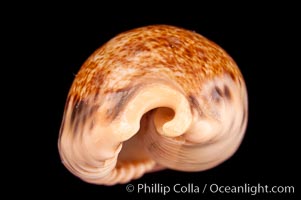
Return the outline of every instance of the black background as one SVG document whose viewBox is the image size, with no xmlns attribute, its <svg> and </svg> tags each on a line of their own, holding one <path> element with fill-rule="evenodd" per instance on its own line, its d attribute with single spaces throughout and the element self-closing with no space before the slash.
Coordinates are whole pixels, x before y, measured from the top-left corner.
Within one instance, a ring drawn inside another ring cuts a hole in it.
<svg viewBox="0 0 301 200">
<path fill-rule="evenodd" d="M 26 174 L 22 182 L 15 181 L 14 185 L 27 188 L 26 192 L 30 194 L 57 195 L 75 195 L 83 194 L 86 198 L 95 197 L 100 198 L 107 192 L 112 199 L 121 194 L 123 199 L 138 199 L 145 198 L 146 194 L 128 193 L 124 185 L 118 185 L 110 187 L 87 184 L 70 174 L 60 162 L 57 146 L 57 139 L 64 108 L 66 97 L 74 77 L 82 64 L 92 52 L 117 34 L 130 29 L 151 24 L 166 24 L 178 26 L 198 32 L 218 44 L 228 52 L 238 64 L 245 78 L 249 97 L 249 121 L 245 137 L 239 149 L 235 155 L 221 165 L 205 172 L 193 173 L 178 172 L 169 170 L 144 175 L 141 179 L 130 182 L 134 185 L 145 182 L 149 185 L 156 183 L 172 186 L 177 183 L 184 185 L 191 183 L 200 186 L 215 183 L 222 185 L 242 185 L 246 183 L 253 185 L 295 185 L 295 193 L 298 193 L 297 180 L 297 161 L 301 160 L 297 153 L 297 136 L 300 132 L 298 123 L 300 111 L 297 94 L 301 92 L 298 88 L 297 70 L 299 63 L 295 60 L 300 51 L 292 49 L 297 46 L 296 35 L 297 17 L 293 9 L 280 5 L 276 7 L 268 6 L 264 7 L 259 5 L 253 6 L 248 5 L 237 8 L 216 10 L 214 6 L 190 10 L 183 7 L 185 14 L 178 11 L 168 10 L 174 14 L 159 13 L 155 10 L 152 14 L 130 12 L 126 14 L 113 10 L 107 14 L 101 14 L 107 7 L 83 8 L 74 10 L 70 8 L 39 9 L 25 16 L 20 16 L 16 22 L 26 27 L 17 27 L 14 38 L 19 42 L 12 51 L 24 52 L 23 64 L 15 77 L 19 76 L 26 80 L 16 88 L 22 90 L 24 84 L 29 90 L 21 102 L 25 110 L 22 116 L 25 130 L 29 130 L 27 135 L 19 134 L 25 146 L 18 156 L 26 160 L 19 163 L 24 169 L 20 174 Z M 254 196 L 233 194 L 224 195 L 220 194 L 176 194 L 176 199 L 221 199 L 228 197 L 239 199 L 247 199 Z M 297 196 L 290 194 L 272 194 L 266 195 L 258 194 L 255 199 L 276 198 L 289 199 Z M 161 194 L 156 194 L 156 199 L 166 198 Z M 27 154 L 22 154 L 23 150 L 29 150 Z"/>
</svg>

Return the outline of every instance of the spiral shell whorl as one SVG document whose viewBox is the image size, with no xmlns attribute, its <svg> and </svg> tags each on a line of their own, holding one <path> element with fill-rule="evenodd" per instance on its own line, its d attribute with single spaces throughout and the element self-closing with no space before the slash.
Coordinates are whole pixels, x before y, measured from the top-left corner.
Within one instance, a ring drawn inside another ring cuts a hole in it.
<svg viewBox="0 0 301 200">
<path fill-rule="evenodd" d="M 218 46 L 197 33 L 170 26 L 160 25 L 139 28 L 118 35 L 92 54 L 82 66 L 73 83 L 68 96 L 58 144 L 61 157 L 64 164 L 72 173 L 86 181 L 92 183 L 111 185 L 118 183 L 124 183 L 141 176 L 145 173 L 153 170 L 160 165 L 168 168 L 185 171 L 200 171 L 214 167 L 228 158 L 236 151 L 243 137 L 246 128 L 247 118 L 247 92 L 241 73 L 233 60 Z"/>
</svg>

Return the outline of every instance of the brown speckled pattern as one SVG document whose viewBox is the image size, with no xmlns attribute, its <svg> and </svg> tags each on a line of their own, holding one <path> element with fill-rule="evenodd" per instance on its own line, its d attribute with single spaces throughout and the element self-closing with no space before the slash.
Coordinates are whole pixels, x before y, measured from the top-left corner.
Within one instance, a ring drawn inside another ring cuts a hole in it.
<svg viewBox="0 0 301 200">
<path fill-rule="evenodd" d="M 186 94 L 194 93 L 199 90 L 201 90 L 201 86 L 204 81 L 220 74 L 227 73 L 233 78 L 240 77 L 240 73 L 237 69 L 236 65 L 232 59 L 219 47 L 214 43 L 206 39 L 199 34 L 182 29 L 163 25 L 159 26 L 150 26 L 136 29 L 120 34 L 111 40 L 95 52 L 90 59 L 86 61 L 77 75 L 69 95 L 82 99 L 91 95 L 95 95 L 100 92 L 105 94 L 109 92 L 115 92 L 129 86 L 133 79 L 140 78 L 146 75 L 158 76 L 159 72 L 161 76 L 165 76 L 175 81 L 182 86 Z M 129 67 L 132 70 L 128 71 Z"/>
</svg>

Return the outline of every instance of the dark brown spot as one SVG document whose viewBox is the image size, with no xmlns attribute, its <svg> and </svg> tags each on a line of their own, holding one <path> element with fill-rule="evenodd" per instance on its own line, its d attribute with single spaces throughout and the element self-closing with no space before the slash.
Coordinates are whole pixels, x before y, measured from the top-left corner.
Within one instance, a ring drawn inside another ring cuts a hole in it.
<svg viewBox="0 0 301 200">
<path fill-rule="evenodd" d="M 94 95 L 94 101 L 96 101 L 98 97 L 99 93 L 100 92 L 96 92 Z"/>
<path fill-rule="evenodd" d="M 239 78 L 239 84 L 241 87 L 242 83 L 241 80 Z"/>
<path fill-rule="evenodd" d="M 201 115 L 202 115 L 202 111 L 201 109 L 198 101 L 193 95 L 189 95 L 188 100 L 189 98 L 190 104 L 190 106 L 192 113 L 194 109 L 197 110 L 198 114 Z"/>
<path fill-rule="evenodd" d="M 119 114 L 125 106 L 130 100 L 137 91 L 137 87 L 133 86 L 135 87 L 131 87 L 118 90 L 117 91 L 114 95 L 114 98 L 113 98 L 116 103 L 113 107 L 108 109 L 107 112 L 107 116 L 112 120 L 114 120 Z"/>
<path fill-rule="evenodd" d="M 92 116 L 96 111 L 97 113 L 97 111 L 99 107 L 99 105 L 95 105 L 91 106 L 91 108 L 89 110 L 89 114 L 87 115 Z"/>
<path fill-rule="evenodd" d="M 82 114 L 80 113 L 84 110 L 85 104 L 85 102 L 84 101 L 80 101 L 75 105 L 74 109 L 77 115 L 78 114 Z"/>
<path fill-rule="evenodd" d="M 72 111 L 71 116 L 71 122 L 69 123 L 73 124 L 77 113 L 76 106 L 78 103 L 76 100 L 73 102 L 72 108 L 71 106 Z"/>
<path fill-rule="evenodd" d="M 212 94 L 211 94 L 213 101 L 218 102 L 216 103 L 220 102 L 222 95 L 222 93 L 220 89 L 216 86 L 215 87 L 212 91 Z"/>
<path fill-rule="evenodd" d="M 80 122 L 78 117 L 75 121 L 73 128 L 73 132 L 75 135 L 78 131 L 79 122 Z"/>
<path fill-rule="evenodd" d="M 91 120 L 90 126 L 89 128 L 91 131 L 94 127 L 94 120 Z"/>
<path fill-rule="evenodd" d="M 82 121 L 84 116 L 83 113 L 85 110 L 85 102 L 83 101 L 78 101 L 75 105 L 73 109 L 73 110 L 72 114 L 73 118 L 72 122 L 74 123 L 73 128 L 73 133 L 75 134 L 79 131 L 78 128 L 80 123 L 84 123 Z"/>
<path fill-rule="evenodd" d="M 71 122 L 70 122 L 73 129 L 72 129 L 75 135 L 77 133 L 80 131 L 84 131 L 82 130 L 84 129 L 78 130 L 79 129 L 81 125 L 81 129 L 85 123 L 86 123 L 88 118 L 92 116 L 97 110 L 99 106 L 96 105 L 92 106 L 88 105 L 87 102 L 88 101 L 79 100 L 81 101 L 75 101 L 75 103 L 72 109 L 71 118 Z"/>
<path fill-rule="evenodd" d="M 224 85 L 224 92 L 225 96 L 227 99 L 231 99 L 231 93 L 227 85 Z"/>
<path fill-rule="evenodd" d="M 215 86 L 214 90 L 215 90 L 217 94 L 221 97 L 223 96 L 223 94 L 220 88 L 216 86 Z"/>
<path fill-rule="evenodd" d="M 235 76 L 233 72 L 232 73 L 231 71 L 230 76 L 233 81 L 235 81 Z"/>
</svg>

